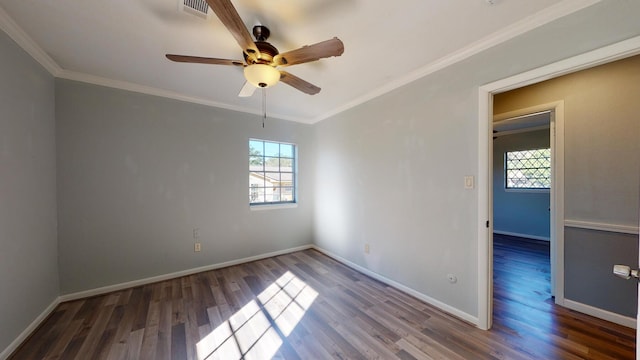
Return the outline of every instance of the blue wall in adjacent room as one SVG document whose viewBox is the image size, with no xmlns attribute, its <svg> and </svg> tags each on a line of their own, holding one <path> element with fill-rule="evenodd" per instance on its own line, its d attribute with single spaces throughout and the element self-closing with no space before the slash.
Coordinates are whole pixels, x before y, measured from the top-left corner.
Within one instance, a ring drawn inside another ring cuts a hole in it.
<svg viewBox="0 0 640 360">
<path fill-rule="evenodd" d="M 535 191 L 527 190 L 521 191 L 513 190 L 505 191 L 504 168 L 504 159 L 506 151 L 512 151 L 545 148 L 550 146 L 549 129 L 545 129 L 497 137 L 493 144 L 493 180 L 494 202 L 494 232 L 503 233 L 548 240 L 550 235 L 550 191 Z"/>
</svg>

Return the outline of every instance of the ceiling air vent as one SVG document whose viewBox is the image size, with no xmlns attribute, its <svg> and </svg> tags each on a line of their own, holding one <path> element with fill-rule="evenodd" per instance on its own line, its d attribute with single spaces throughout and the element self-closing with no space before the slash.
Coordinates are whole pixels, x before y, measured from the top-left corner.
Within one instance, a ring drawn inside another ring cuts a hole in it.
<svg viewBox="0 0 640 360">
<path fill-rule="evenodd" d="M 180 10 L 192 15 L 194 15 L 207 20 L 211 12 L 207 3 L 205 0 L 179 0 L 178 4 Z"/>
</svg>

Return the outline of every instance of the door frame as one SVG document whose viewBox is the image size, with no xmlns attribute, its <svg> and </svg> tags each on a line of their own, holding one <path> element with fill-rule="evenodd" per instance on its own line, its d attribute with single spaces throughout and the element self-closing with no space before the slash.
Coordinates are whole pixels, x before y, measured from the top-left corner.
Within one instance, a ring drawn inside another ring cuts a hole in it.
<svg viewBox="0 0 640 360">
<path fill-rule="evenodd" d="M 492 156 L 490 152 L 492 136 L 493 106 L 493 95 L 540 82 L 564 75 L 635 55 L 640 54 L 640 35 L 632 38 L 529 71 L 478 87 L 478 173 L 477 177 L 478 193 L 477 225 L 478 245 L 478 327 L 485 330 L 490 329 L 492 324 L 493 302 L 493 269 L 492 265 L 493 253 L 492 233 L 493 225 L 490 221 L 493 217 L 492 185 L 490 181 L 490 172 Z M 564 290 L 563 277 L 562 281 L 556 281 L 556 290 L 560 287 Z M 554 227 L 563 229 L 565 224 L 561 223 Z M 564 209 L 556 209 L 557 213 Z"/>
</svg>

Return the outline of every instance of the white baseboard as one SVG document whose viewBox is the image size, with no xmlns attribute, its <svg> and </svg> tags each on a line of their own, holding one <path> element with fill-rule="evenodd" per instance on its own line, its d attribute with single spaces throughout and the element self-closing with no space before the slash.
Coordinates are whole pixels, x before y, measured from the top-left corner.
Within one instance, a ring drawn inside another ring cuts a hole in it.
<svg viewBox="0 0 640 360">
<path fill-rule="evenodd" d="M 605 310 L 571 300 L 565 298 L 562 305 L 567 308 L 611 322 L 624 326 L 631 328 L 637 328 L 637 322 L 636 318 L 625 316 Z"/>
<path fill-rule="evenodd" d="M 204 266 L 156 276 L 108 286 L 98 288 L 74 293 L 67 294 L 60 296 L 60 302 L 70 301 L 108 293 L 134 287 L 172 279 L 231 266 L 237 265 L 258 260 L 290 253 L 304 250 L 314 247 L 311 245 L 304 245 L 297 247 L 291 248 L 239 259 L 211 265 Z"/>
<path fill-rule="evenodd" d="M 58 297 L 30 324 L 19 335 L 11 344 L 0 353 L 0 360 L 6 360 L 38 327 L 52 312 L 60 303 L 60 298 Z"/>
<path fill-rule="evenodd" d="M 493 229 L 493 233 L 502 235 L 513 236 L 530 239 L 546 241 L 550 241 L 550 237 L 539 236 L 527 234 L 497 230 Z"/>
<path fill-rule="evenodd" d="M 428 296 L 402 284 L 381 275 L 354 263 L 342 257 L 332 253 L 315 245 L 311 246 L 317 250 L 343 264 L 355 270 L 406 293 L 411 295 L 449 314 L 478 326 L 479 322 L 478 318 L 456 308 Z"/>
</svg>

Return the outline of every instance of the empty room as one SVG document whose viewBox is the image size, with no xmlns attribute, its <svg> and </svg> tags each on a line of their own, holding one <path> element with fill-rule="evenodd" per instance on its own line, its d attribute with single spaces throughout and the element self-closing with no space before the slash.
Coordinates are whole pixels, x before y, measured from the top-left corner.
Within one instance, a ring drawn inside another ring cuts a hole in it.
<svg viewBox="0 0 640 360">
<path fill-rule="evenodd" d="M 637 349 L 640 165 L 640 0 L 500 0 L 375 2 L 358 0 L 142 0 L 130 2 L 0 0 L 0 359 L 635 359 Z M 532 205 L 524 198 L 542 194 L 545 200 Z M 534 256 L 518 247 L 535 247 Z"/>
</svg>

